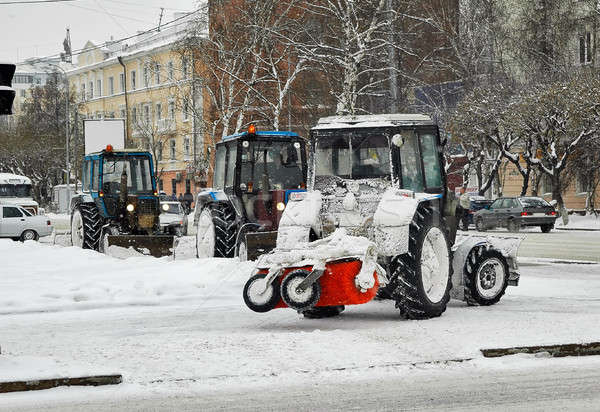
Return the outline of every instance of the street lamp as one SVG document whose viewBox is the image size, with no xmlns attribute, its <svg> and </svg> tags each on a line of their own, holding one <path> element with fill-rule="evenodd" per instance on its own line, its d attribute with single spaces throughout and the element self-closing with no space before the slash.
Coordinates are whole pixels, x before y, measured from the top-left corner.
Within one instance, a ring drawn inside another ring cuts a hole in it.
<svg viewBox="0 0 600 412">
<path fill-rule="evenodd" d="M 66 152 L 65 156 L 67 180 L 66 188 L 67 200 L 70 204 L 71 197 L 70 188 L 70 175 L 71 171 L 70 166 L 70 161 L 69 154 L 70 150 L 69 127 L 69 84 L 67 75 L 66 70 L 61 67 L 57 64 L 49 62 L 45 62 L 46 64 L 54 67 L 58 69 L 63 73 L 64 77 L 64 83 L 66 96 L 65 97 L 65 110 L 66 108 L 65 117 L 66 117 L 65 136 L 66 142 L 65 140 Z"/>
</svg>

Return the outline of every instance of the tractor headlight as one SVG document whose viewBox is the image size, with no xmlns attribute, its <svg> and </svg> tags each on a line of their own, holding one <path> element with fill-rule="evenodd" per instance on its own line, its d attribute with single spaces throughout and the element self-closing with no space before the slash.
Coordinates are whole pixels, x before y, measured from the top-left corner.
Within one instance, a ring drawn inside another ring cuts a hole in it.
<svg viewBox="0 0 600 412">
<path fill-rule="evenodd" d="M 276 206 L 277 210 L 281 212 L 282 211 L 285 209 L 285 204 L 282 202 L 278 202 Z"/>
<path fill-rule="evenodd" d="M 163 204 L 162 207 L 163 211 L 168 211 L 169 209 L 169 205 L 167 204 Z"/>
<path fill-rule="evenodd" d="M 133 212 L 135 208 L 135 206 L 131 203 L 126 206 L 126 210 L 129 212 Z"/>
</svg>

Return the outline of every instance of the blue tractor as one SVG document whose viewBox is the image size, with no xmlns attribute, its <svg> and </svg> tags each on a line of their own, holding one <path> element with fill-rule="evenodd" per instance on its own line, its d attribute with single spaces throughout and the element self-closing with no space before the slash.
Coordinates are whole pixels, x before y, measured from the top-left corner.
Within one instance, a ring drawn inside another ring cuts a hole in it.
<svg viewBox="0 0 600 412">
<path fill-rule="evenodd" d="M 213 188 L 200 193 L 197 198 L 194 221 L 197 229 L 196 246 L 198 257 L 230 257 L 239 256 L 241 260 L 252 259 L 275 248 L 279 221 L 288 201 L 295 192 L 306 191 L 307 168 L 305 140 L 295 133 L 286 131 L 256 131 L 255 125 L 250 125 L 248 131 L 226 137 L 217 144 L 216 150 Z"/>
<path fill-rule="evenodd" d="M 132 247 L 142 253 L 158 257 L 172 254 L 174 237 L 167 235 L 161 235 L 159 221 L 160 209 L 151 153 L 137 150 L 113 150 L 112 145 L 107 145 L 106 149 L 86 155 L 83 162 L 82 189 L 71 199 L 71 237 L 73 246 L 105 252 L 109 246 Z"/>
</svg>

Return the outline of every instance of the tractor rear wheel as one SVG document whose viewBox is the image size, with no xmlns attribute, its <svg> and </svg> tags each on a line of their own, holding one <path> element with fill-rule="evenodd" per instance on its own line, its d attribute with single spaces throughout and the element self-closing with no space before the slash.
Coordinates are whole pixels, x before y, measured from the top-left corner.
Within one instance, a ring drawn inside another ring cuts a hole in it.
<svg viewBox="0 0 600 412">
<path fill-rule="evenodd" d="M 234 257 L 236 242 L 237 227 L 235 211 L 231 205 L 223 203 L 218 204 L 210 204 L 203 209 L 198 221 L 196 237 L 196 245 L 197 257 L 201 258 L 210 257 L 222 257 L 229 258 Z"/>
<path fill-rule="evenodd" d="M 102 218 L 95 205 L 93 204 L 81 204 L 74 209 L 71 218 L 71 235 L 72 245 L 86 249 L 99 250 L 99 244 L 102 226 Z"/>
<path fill-rule="evenodd" d="M 401 316 L 407 319 L 427 319 L 440 316 L 446 309 L 450 296 L 452 269 L 450 248 L 444 224 L 438 212 L 427 207 L 420 207 L 415 214 L 409 228 L 409 252 L 398 256 L 393 260 L 391 280 L 394 285 L 391 297 L 396 301 L 396 307 L 400 309 Z"/>
</svg>

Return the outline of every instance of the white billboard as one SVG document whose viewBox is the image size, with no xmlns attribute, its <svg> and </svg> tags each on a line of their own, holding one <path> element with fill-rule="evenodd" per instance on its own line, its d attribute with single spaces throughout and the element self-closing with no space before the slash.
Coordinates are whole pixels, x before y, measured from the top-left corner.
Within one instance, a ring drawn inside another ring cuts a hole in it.
<svg viewBox="0 0 600 412">
<path fill-rule="evenodd" d="M 84 124 L 85 150 L 86 155 L 94 152 L 98 152 L 106 148 L 107 145 L 112 145 L 114 150 L 125 149 L 125 119 L 85 119 Z"/>
</svg>

